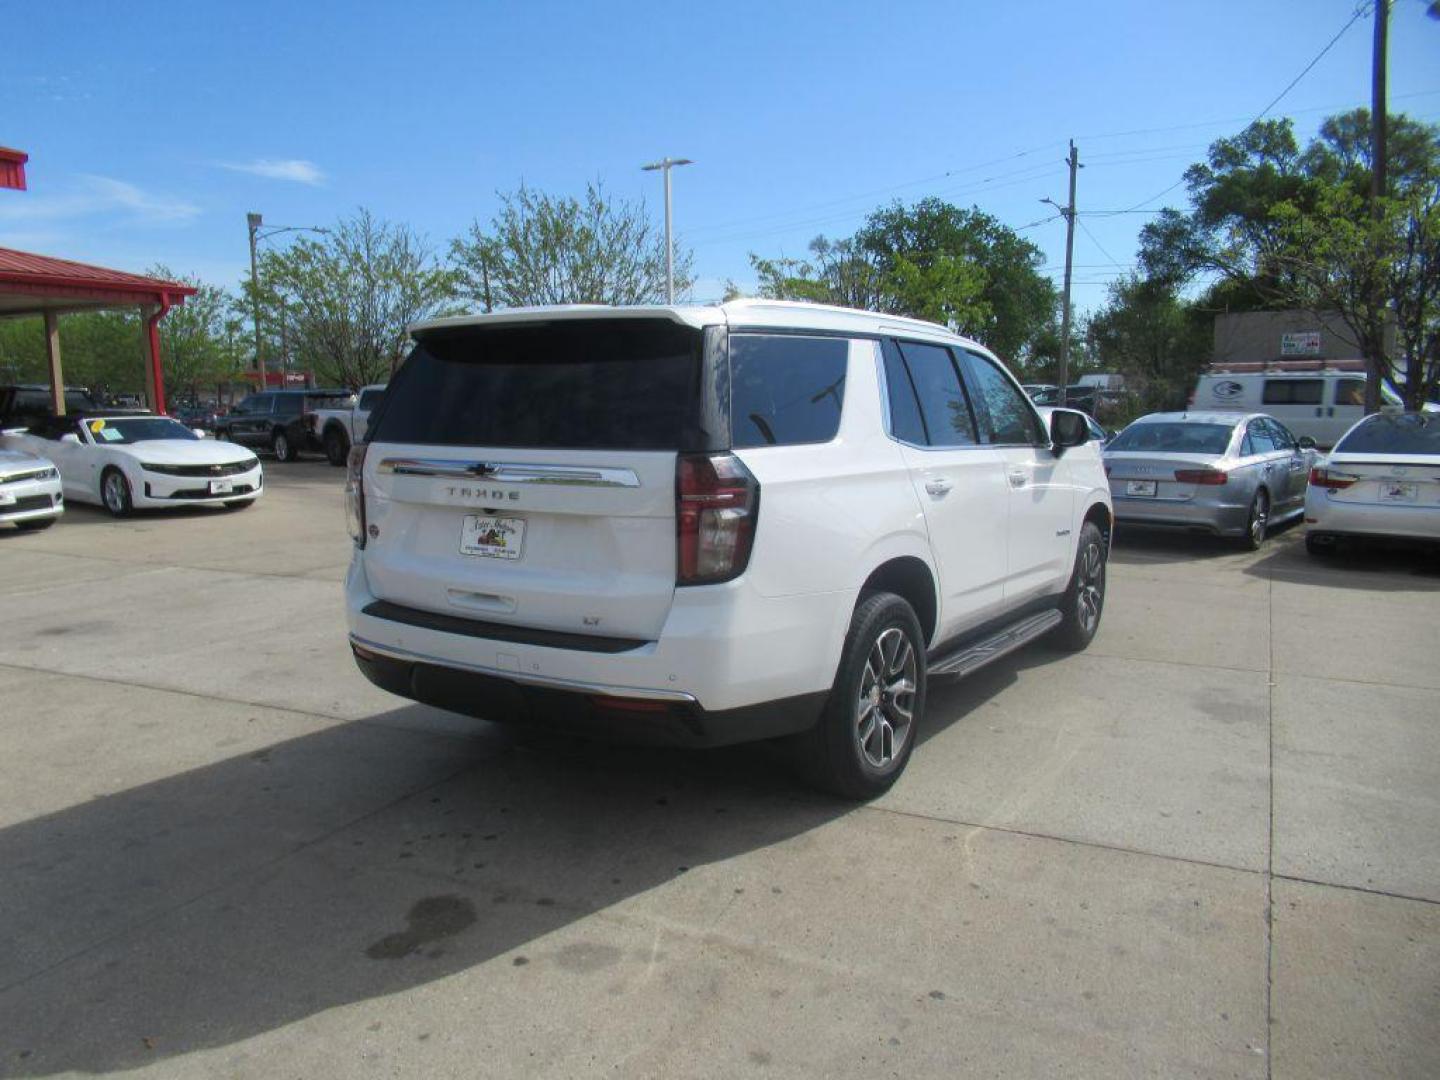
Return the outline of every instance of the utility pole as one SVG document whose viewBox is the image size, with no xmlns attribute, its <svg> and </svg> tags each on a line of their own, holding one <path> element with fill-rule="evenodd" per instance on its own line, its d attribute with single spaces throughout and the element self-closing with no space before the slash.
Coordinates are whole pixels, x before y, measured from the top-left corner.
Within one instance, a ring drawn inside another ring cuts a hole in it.
<svg viewBox="0 0 1440 1080">
<path fill-rule="evenodd" d="M 1078 164 L 1078 152 L 1072 139 L 1069 143 L 1069 153 L 1067 161 L 1069 169 L 1069 193 L 1067 206 L 1063 207 L 1048 198 L 1041 201 L 1056 207 L 1067 222 L 1066 249 L 1062 299 L 1062 321 L 1060 351 L 1059 383 L 1057 401 L 1059 407 L 1065 407 L 1067 403 L 1071 315 L 1071 297 L 1073 242 L 1075 227 L 1075 205 Z"/>
<path fill-rule="evenodd" d="M 481 254 L 482 276 L 485 310 L 486 313 L 491 313 L 492 309 L 491 294 L 488 270 L 488 254 L 482 247 Z"/>
<path fill-rule="evenodd" d="M 642 171 L 662 171 L 664 180 L 666 265 L 666 292 L 667 304 L 674 305 L 674 252 L 672 228 L 672 200 L 670 171 L 673 167 L 687 165 L 693 163 L 690 159 L 672 159 L 667 156 L 661 161 L 642 166 Z"/>
<path fill-rule="evenodd" d="M 254 327 L 256 365 L 260 381 L 259 389 L 263 391 L 266 387 L 266 376 L 262 345 L 260 321 L 260 298 L 258 282 L 257 253 L 257 232 L 263 223 L 261 214 L 250 211 L 247 215 L 252 293 L 252 308 Z"/>
<path fill-rule="evenodd" d="M 1387 78 L 1387 48 L 1389 0 L 1376 0 L 1372 70 L 1371 149 L 1372 162 L 1371 195 L 1371 214 L 1378 219 L 1383 212 L 1382 200 L 1386 192 Z M 1378 337 L 1366 351 L 1365 414 L 1379 411 L 1381 400 L 1381 381 L 1384 374 L 1381 361 L 1386 331 L 1384 307 L 1381 301 L 1378 327 L 1371 327 Z M 1376 296 L 1377 303 L 1384 298 Z"/>
</svg>

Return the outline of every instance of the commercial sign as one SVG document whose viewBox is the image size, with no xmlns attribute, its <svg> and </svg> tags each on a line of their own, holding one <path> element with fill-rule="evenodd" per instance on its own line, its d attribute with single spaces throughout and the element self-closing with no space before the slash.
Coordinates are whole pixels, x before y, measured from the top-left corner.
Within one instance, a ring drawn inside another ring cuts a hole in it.
<svg viewBox="0 0 1440 1080">
<path fill-rule="evenodd" d="M 1318 356 L 1321 351 L 1321 334 L 1318 330 L 1301 332 L 1283 333 L 1281 340 L 1281 356 Z"/>
</svg>

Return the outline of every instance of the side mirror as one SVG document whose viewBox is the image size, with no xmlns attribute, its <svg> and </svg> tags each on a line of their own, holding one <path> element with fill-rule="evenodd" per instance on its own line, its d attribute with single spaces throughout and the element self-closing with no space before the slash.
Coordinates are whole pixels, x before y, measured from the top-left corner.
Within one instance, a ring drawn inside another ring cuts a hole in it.
<svg viewBox="0 0 1440 1080">
<path fill-rule="evenodd" d="M 1317 448 L 1317 442 L 1313 437 L 1306 435 L 1298 438 L 1298 447 L 1302 450 L 1311 450 Z"/>
<path fill-rule="evenodd" d="M 79 436 L 73 433 L 65 433 L 60 437 L 59 442 L 67 444 L 80 445 L 81 443 Z"/>
<path fill-rule="evenodd" d="M 1057 457 L 1062 455 L 1066 449 L 1083 445 L 1089 440 L 1089 430 L 1085 415 L 1077 410 L 1058 408 L 1051 413 L 1050 424 L 1050 437 L 1052 450 Z"/>
</svg>

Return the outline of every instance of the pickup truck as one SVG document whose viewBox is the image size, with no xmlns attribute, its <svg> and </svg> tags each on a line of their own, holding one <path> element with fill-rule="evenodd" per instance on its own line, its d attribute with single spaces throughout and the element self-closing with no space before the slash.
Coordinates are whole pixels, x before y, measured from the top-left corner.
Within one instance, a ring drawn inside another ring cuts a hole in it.
<svg viewBox="0 0 1440 1080">
<path fill-rule="evenodd" d="M 351 445 L 364 442 L 370 415 L 382 398 L 387 384 L 382 383 L 361 387 L 353 408 L 318 408 L 306 416 L 305 421 L 317 438 L 330 464 L 337 467 L 346 465 Z"/>
</svg>

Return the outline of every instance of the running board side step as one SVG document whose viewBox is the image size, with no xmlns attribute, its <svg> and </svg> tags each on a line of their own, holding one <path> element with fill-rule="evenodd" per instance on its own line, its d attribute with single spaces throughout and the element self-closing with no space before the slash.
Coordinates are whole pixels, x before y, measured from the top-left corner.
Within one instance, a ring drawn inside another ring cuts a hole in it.
<svg viewBox="0 0 1440 1080">
<path fill-rule="evenodd" d="M 965 676 L 1036 639 L 1052 629 L 1062 621 L 1062 614 L 1054 608 L 1023 618 L 986 638 L 929 660 L 927 668 L 928 676 Z"/>
</svg>

